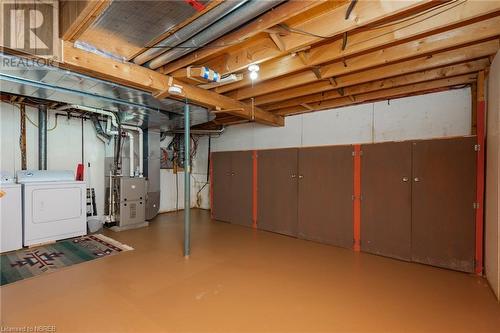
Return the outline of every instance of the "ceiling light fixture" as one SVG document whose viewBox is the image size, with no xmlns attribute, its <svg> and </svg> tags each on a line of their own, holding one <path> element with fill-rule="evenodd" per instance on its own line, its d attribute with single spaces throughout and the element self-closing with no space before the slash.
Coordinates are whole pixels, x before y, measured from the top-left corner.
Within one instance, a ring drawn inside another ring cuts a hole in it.
<svg viewBox="0 0 500 333">
<path fill-rule="evenodd" d="M 257 64 L 253 64 L 249 66 L 248 69 L 250 73 L 250 79 L 252 80 L 256 80 L 258 77 L 258 72 L 260 69 L 260 68 Z"/>
<path fill-rule="evenodd" d="M 183 91 L 182 87 L 178 85 L 170 85 L 168 89 L 169 94 L 174 95 L 182 95 Z"/>
<path fill-rule="evenodd" d="M 250 74 L 250 79 L 252 80 L 256 80 L 258 77 L 258 72 L 254 71 L 251 71 Z"/>
<path fill-rule="evenodd" d="M 251 72 L 258 72 L 260 69 L 259 65 L 255 64 L 251 64 L 253 65 L 249 65 L 248 70 Z"/>
</svg>

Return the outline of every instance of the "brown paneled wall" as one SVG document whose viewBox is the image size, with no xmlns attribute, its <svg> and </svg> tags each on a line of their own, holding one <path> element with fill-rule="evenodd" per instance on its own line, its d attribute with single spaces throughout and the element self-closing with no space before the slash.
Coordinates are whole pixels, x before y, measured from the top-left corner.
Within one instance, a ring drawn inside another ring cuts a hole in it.
<svg viewBox="0 0 500 333">
<path fill-rule="evenodd" d="M 213 179 L 212 184 L 213 198 L 212 215 L 215 219 L 227 222 L 248 226 L 252 226 L 252 196 L 253 192 L 252 171 L 252 151 L 238 151 L 236 152 L 221 152 L 213 153 L 212 158 L 212 171 Z"/>
<path fill-rule="evenodd" d="M 279 233 L 291 236 L 297 236 L 298 222 L 297 210 L 298 200 L 297 192 L 298 156 L 298 148 L 286 149 L 264 150 L 257 152 L 257 166 L 258 170 L 257 193 L 258 202 L 257 217 L 257 227 L 260 229 Z"/>
<path fill-rule="evenodd" d="M 416 141 L 363 144 L 358 152 L 361 168 L 354 168 L 355 150 L 353 145 L 277 149 L 239 152 L 223 152 L 213 153 L 212 180 L 212 214 L 215 219 L 252 227 L 252 219 L 256 220 L 255 228 L 342 247 L 353 248 L 355 238 L 360 241 L 361 251 L 384 256 L 468 272 L 474 272 L 475 230 L 475 190 L 476 162 L 475 137 L 454 138 Z M 361 181 L 361 205 L 355 205 L 354 184 L 356 179 Z M 360 232 L 354 233 L 354 216 L 360 216 Z"/>
<path fill-rule="evenodd" d="M 411 260 L 411 207 L 412 203 L 411 192 L 412 148 L 411 142 L 392 142 L 362 145 L 361 168 L 362 189 L 361 212 L 361 251 L 406 260 Z"/>
<path fill-rule="evenodd" d="M 469 272 L 474 272 L 475 240 L 475 207 L 474 203 L 476 199 L 476 152 L 474 148 L 476 141 L 474 137 L 453 139 L 421 141 L 413 143 L 412 226 L 412 261 Z"/>
<path fill-rule="evenodd" d="M 327 147 L 312 147 L 299 149 L 298 201 L 298 210 L 299 238 L 306 239 L 348 248 L 353 247 L 353 212 L 352 205 L 353 183 L 353 159 L 351 146 L 331 146 Z"/>
</svg>

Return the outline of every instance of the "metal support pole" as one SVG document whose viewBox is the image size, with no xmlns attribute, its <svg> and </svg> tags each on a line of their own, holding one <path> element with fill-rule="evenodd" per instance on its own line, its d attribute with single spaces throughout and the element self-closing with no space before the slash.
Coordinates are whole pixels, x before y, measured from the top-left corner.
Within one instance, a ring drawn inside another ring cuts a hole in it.
<svg viewBox="0 0 500 333">
<path fill-rule="evenodd" d="M 190 176 L 191 172 L 190 157 L 190 115 L 189 104 L 186 102 L 184 109 L 184 127 L 185 131 L 184 136 L 184 190 L 184 256 L 187 257 L 190 255 Z"/>
<path fill-rule="evenodd" d="M 39 170 L 47 170 L 47 105 L 40 104 L 38 107 L 38 166 Z"/>
</svg>

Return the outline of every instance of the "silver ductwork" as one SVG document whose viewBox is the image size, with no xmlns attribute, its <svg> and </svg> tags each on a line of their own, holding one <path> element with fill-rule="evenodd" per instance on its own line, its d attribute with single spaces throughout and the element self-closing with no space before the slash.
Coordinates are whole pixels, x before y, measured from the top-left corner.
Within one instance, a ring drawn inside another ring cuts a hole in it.
<svg viewBox="0 0 500 333">
<path fill-rule="evenodd" d="M 260 15 L 283 2 L 285 0 L 251 0 L 246 2 L 233 11 L 200 32 L 193 37 L 146 63 L 146 66 L 152 69 L 156 69 L 163 65 L 179 58 L 184 55 L 193 51 L 226 34 L 241 25 Z"/>
<path fill-rule="evenodd" d="M 99 119 L 98 115 L 94 114 L 93 114 L 89 116 L 94 126 L 95 131 L 98 138 L 105 143 L 107 143 L 111 140 L 112 136 L 106 133 L 103 128 L 99 120 Z"/>
<path fill-rule="evenodd" d="M 250 0 L 227 0 L 217 6 L 195 20 L 164 39 L 145 52 L 135 57 L 133 61 L 137 64 L 141 65 L 174 47 L 184 42 L 210 25 L 238 8 Z"/>
</svg>

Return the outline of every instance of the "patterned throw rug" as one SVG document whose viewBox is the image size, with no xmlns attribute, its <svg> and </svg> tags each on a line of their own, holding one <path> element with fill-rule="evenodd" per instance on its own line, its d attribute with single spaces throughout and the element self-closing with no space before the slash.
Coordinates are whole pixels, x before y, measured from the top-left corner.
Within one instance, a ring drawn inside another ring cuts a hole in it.
<svg viewBox="0 0 500 333">
<path fill-rule="evenodd" d="M 124 251 L 133 250 L 132 248 L 100 234 L 94 234 L 66 240 L 34 248 L 15 251 L 4 254 L 0 256 L 1 270 L 1 285 L 5 285 L 20 280 L 46 273 L 55 271 L 61 268 L 111 255 L 117 254 Z"/>
</svg>

